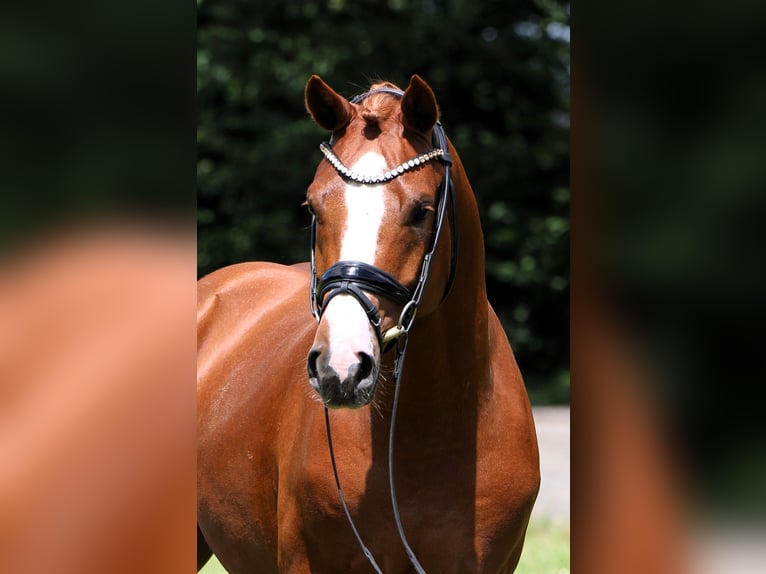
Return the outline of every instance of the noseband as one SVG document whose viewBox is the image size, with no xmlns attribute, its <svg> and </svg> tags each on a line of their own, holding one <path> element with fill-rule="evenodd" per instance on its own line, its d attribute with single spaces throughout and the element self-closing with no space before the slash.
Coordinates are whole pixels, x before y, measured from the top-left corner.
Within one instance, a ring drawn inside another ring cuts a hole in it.
<svg viewBox="0 0 766 574">
<path fill-rule="evenodd" d="M 456 201 L 450 176 L 452 158 L 448 151 L 447 138 L 439 121 L 433 127 L 433 149 L 410 160 L 378 176 L 364 176 L 356 173 L 345 166 L 332 150 L 332 141 L 320 143 L 320 149 L 328 161 L 343 179 L 365 185 L 377 185 L 386 183 L 406 172 L 436 159 L 443 163 L 445 171 L 438 195 L 437 216 L 429 248 L 423 260 L 418 281 L 414 289 L 410 290 L 388 273 L 370 264 L 360 261 L 340 261 L 328 268 L 318 279 L 315 264 L 316 218 L 312 217 L 311 236 L 311 276 L 310 299 L 311 310 L 318 323 L 331 298 L 345 293 L 357 299 L 375 330 L 381 348 L 409 331 L 423 296 L 430 272 L 430 265 L 438 244 L 446 215 L 447 203 L 453 208 L 450 223 L 452 238 L 452 249 L 450 270 L 442 301 L 448 296 L 455 278 L 457 263 L 457 248 Z M 381 321 L 379 311 L 366 294 L 365 290 L 395 302 L 403 307 L 397 325 L 381 333 Z M 390 88 L 379 88 L 352 98 L 351 103 L 358 103 L 371 94 L 385 92 L 401 98 L 405 92 Z"/>
</svg>

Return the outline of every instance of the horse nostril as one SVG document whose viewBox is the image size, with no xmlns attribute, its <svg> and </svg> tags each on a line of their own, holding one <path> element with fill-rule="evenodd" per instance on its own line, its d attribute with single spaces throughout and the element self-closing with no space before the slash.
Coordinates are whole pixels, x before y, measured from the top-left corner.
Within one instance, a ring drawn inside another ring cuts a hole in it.
<svg viewBox="0 0 766 574">
<path fill-rule="evenodd" d="M 310 378 L 318 378 L 317 360 L 321 353 L 319 350 L 311 350 L 308 355 L 307 362 L 307 368 L 308 374 Z"/>
<path fill-rule="evenodd" d="M 353 374 L 355 381 L 359 382 L 367 378 L 371 375 L 373 368 L 373 359 L 367 353 L 358 353 L 359 363 L 355 366 L 356 370 Z"/>
</svg>

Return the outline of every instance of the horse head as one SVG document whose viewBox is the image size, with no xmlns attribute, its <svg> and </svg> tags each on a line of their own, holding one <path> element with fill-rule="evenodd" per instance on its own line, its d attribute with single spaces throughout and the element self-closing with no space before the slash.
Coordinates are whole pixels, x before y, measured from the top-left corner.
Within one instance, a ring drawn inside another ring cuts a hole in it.
<svg viewBox="0 0 766 574">
<path fill-rule="evenodd" d="M 391 83 L 374 84 L 368 92 L 348 102 L 317 76 L 311 76 L 304 92 L 307 110 L 319 126 L 333 133 L 329 142 L 321 145 L 324 156 L 307 191 L 306 204 L 312 215 L 312 306 L 319 324 L 307 361 L 309 381 L 326 406 L 356 408 L 369 404 L 375 396 L 382 356 L 389 342 L 407 331 L 417 313 L 424 316 L 438 307 L 454 274 L 450 256 L 451 232 L 442 229 L 449 190 L 449 156 L 447 140 L 437 122 L 439 113 L 433 90 L 416 74 L 403 92 Z"/>
</svg>

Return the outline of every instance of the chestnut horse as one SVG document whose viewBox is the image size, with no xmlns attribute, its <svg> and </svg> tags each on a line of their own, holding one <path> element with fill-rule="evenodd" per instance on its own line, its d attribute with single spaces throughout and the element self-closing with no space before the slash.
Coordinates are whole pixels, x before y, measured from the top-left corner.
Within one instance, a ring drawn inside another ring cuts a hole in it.
<svg viewBox="0 0 766 574">
<path fill-rule="evenodd" d="M 475 198 L 459 158 L 438 122 L 438 108 L 432 89 L 416 75 L 404 92 L 389 83 L 374 84 L 370 91 L 348 102 L 316 76 L 311 76 L 305 90 L 306 107 L 317 125 L 333 133 L 305 198 L 313 217 L 311 263 L 289 266 L 258 262 L 229 266 L 200 279 L 198 293 L 198 520 L 204 539 L 230 573 L 464 573 L 510 573 L 516 568 L 539 483 L 538 451 L 532 415 L 522 378 L 501 325 L 486 298 L 482 233 Z"/>
</svg>

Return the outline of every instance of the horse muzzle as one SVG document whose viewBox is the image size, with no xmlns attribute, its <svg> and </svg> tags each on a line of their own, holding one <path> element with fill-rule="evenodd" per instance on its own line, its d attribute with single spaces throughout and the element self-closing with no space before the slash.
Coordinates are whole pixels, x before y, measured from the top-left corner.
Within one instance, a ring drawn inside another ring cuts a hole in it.
<svg viewBox="0 0 766 574">
<path fill-rule="evenodd" d="M 329 303 L 320 323 L 313 345 L 307 356 L 307 369 L 309 382 L 328 408 L 358 408 L 369 404 L 374 397 L 380 370 L 380 350 L 379 335 L 356 300 L 349 295 L 339 295 Z"/>
<path fill-rule="evenodd" d="M 310 383 L 328 408 L 359 408 L 367 405 L 373 400 L 376 388 L 379 371 L 379 366 L 373 357 L 363 352 L 358 353 L 356 361 L 349 364 L 344 373 L 340 373 L 330 364 L 329 353 L 315 347 L 308 354 L 307 367 Z"/>
</svg>

